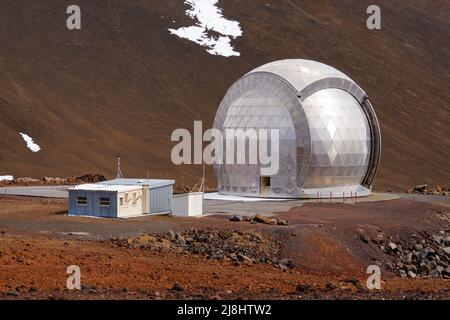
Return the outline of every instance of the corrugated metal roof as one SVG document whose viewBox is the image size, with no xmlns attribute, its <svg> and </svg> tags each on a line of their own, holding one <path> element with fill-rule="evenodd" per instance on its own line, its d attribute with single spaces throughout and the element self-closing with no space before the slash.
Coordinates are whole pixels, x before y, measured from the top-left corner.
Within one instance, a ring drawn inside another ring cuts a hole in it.
<svg viewBox="0 0 450 320">
<path fill-rule="evenodd" d="M 128 186 L 133 185 L 137 186 L 144 185 L 149 186 L 150 189 L 166 186 L 174 185 L 175 181 L 174 180 L 152 179 L 115 179 L 113 180 L 112 180 L 101 182 L 101 184 L 108 185 L 117 185 Z"/>
<path fill-rule="evenodd" d="M 120 185 L 106 184 L 102 183 L 90 184 L 84 184 L 69 188 L 68 190 L 71 191 L 71 190 L 78 191 L 93 191 L 114 192 L 124 192 L 136 190 L 137 190 L 143 187 L 140 185 Z"/>
</svg>

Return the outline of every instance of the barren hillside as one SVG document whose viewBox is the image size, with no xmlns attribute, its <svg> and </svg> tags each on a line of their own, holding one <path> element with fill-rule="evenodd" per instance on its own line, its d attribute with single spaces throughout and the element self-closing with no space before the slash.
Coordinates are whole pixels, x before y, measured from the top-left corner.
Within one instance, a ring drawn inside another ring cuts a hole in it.
<svg viewBox="0 0 450 320">
<path fill-rule="evenodd" d="M 376 108 L 382 129 L 383 139 L 382 165 L 375 183 L 375 189 L 405 188 L 418 183 L 447 184 L 450 180 L 449 160 L 450 156 L 450 3 L 444 0 L 378 1 L 382 11 L 383 23 L 381 31 L 369 31 L 366 27 L 366 9 L 371 2 L 358 0 L 333 1 L 317 0 L 225 0 L 218 1 L 225 18 L 239 22 L 243 35 L 230 42 L 240 55 L 228 57 L 210 54 L 200 45 L 172 34 L 169 30 L 192 25 L 192 19 L 186 15 L 187 6 L 180 0 L 76 1 L 82 11 L 82 30 L 70 31 L 66 28 L 67 2 L 50 0 L 1 0 L 0 8 L 0 175 L 33 176 L 52 175 L 64 176 L 95 172 L 112 176 L 115 172 L 115 157 L 121 154 L 124 174 L 128 176 L 145 176 L 148 170 L 153 177 L 170 177 L 187 181 L 197 179 L 202 169 L 194 166 L 171 166 L 170 155 L 171 148 L 170 135 L 175 128 L 192 129 L 194 120 L 203 120 L 205 125 L 211 125 L 217 108 L 228 87 L 243 74 L 260 65 L 270 61 L 289 58 L 305 58 L 327 63 L 345 72 L 364 88 Z M 30 152 L 19 132 L 27 133 L 42 149 L 38 152 Z"/>
</svg>

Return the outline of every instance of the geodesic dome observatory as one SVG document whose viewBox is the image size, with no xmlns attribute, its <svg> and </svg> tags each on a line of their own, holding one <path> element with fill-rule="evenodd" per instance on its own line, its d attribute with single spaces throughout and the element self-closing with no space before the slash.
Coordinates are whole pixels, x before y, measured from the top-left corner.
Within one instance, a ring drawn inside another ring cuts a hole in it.
<svg viewBox="0 0 450 320">
<path fill-rule="evenodd" d="M 374 110 L 365 92 L 348 76 L 332 67 L 315 61 L 296 59 L 272 62 L 257 68 L 242 77 L 230 87 L 220 105 L 214 120 L 214 128 L 223 132 L 227 129 L 268 129 L 274 128 L 279 130 L 279 170 L 275 175 L 261 176 L 261 164 L 238 164 L 216 163 L 214 167 L 218 180 L 219 194 L 274 198 L 317 198 L 366 196 L 371 194 L 371 185 L 376 173 L 380 160 L 381 148 L 381 137 L 379 124 Z"/>
</svg>

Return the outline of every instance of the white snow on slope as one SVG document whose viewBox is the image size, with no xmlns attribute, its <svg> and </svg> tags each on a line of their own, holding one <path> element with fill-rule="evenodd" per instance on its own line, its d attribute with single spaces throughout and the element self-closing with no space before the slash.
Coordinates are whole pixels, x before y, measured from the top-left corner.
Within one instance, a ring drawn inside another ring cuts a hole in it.
<svg viewBox="0 0 450 320">
<path fill-rule="evenodd" d="M 14 179 L 15 178 L 11 175 L 3 175 L 5 176 L 0 176 L 0 182 L 3 181 L 13 181 Z"/>
<path fill-rule="evenodd" d="M 35 143 L 31 137 L 26 134 L 22 133 L 20 133 L 20 134 L 24 140 L 27 144 L 27 147 L 33 152 L 37 152 L 41 150 L 41 147 L 37 144 Z"/>
<path fill-rule="evenodd" d="M 236 56 L 240 56 L 239 52 L 235 51 L 231 44 L 231 40 L 243 35 L 239 22 L 225 19 L 222 14 L 222 9 L 218 7 L 218 0 L 185 0 L 185 5 L 191 7 L 185 13 L 196 22 L 194 26 L 184 27 L 177 29 L 168 29 L 171 33 L 181 38 L 187 39 L 207 48 L 207 52 L 213 55 L 220 55 L 225 57 Z M 215 31 L 221 35 L 209 35 L 207 31 Z"/>
</svg>

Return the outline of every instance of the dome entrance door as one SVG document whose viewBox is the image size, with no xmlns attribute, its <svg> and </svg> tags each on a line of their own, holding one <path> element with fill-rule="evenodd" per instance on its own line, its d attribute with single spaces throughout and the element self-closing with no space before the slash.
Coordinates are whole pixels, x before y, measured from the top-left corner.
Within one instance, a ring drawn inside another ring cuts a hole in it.
<svg viewBox="0 0 450 320">
<path fill-rule="evenodd" d="M 266 177 L 262 176 L 264 177 L 260 177 L 260 196 L 263 197 L 269 197 L 271 194 L 271 177 Z"/>
</svg>

